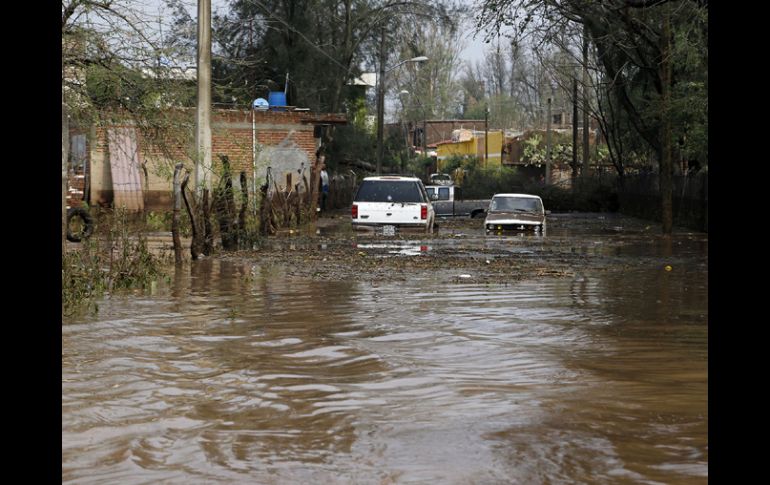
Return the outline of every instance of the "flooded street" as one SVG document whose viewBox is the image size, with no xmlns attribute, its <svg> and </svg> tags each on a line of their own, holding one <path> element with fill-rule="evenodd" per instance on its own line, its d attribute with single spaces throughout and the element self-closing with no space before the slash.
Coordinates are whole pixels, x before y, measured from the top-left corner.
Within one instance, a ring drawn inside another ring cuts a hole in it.
<svg viewBox="0 0 770 485">
<path fill-rule="evenodd" d="M 480 221 L 442 223 L 438 235 L 413 235 L 406 238 L 351 234 L 345 223 L 294 243 L 274 238 L 290 257 L 319 259 L 333 269 L 300 270 L 278 261 L 245 257 L 208 259 L 183 266 L 152 294 L 112 296 L 99 301 L 99 313 L 65 320 L 62 330 L 62 480 L 66 483 L 335 483 L 346 484 L 435 483 L 467 484 L 614 483 L 684 484 L 707 483 L 708 475 L 708 235 L 679 230 L 669 240 L 660 236 L 660 225 L 615 214 L 552 214 L 545 237 L 528 234 L 485 236 Z M 523 268 L 549 260 L 559 261 L 556 269 L 506 279 L 505 267 Z M 353 259 L 372 262 L 372 273 L 356 277 L 331 271 Z M 445 254 L 462 255 L 449 265 L 434 264 Z M 325 251 L 342 255 L 337 259 L 323 260 Z M 393 259 L 401 270 L 380 264 Z"/>
</svg>

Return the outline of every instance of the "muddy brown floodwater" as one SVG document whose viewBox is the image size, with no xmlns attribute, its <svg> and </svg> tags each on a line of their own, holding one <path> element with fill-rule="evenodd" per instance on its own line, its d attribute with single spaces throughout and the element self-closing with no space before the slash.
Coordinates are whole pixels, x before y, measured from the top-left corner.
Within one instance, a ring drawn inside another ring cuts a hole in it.
<svg viewBox="0 0 770 485">
<path fill-rule="evenodd" d="M 657 224 L 612 214 L 551 214 L 546 235 L 484 236 L 480 221 L 445 221 L 436 235 L 377 236 L 351 234 L 344 217 L 322 220 L 317 232 L 276 236 L 262 249 L 184 265 L 152 294 L 112 295 L 99 302 L 99 314 L 68 319 L 62 327 L 62 482 L 67 483 L 293 483 L 374 484 L 405 483 L 498 484 L 622 483 L 677 484 L 708 483 L 707 397 L 708 235 L 677 230 L 671 238 L 661 237 Z"/>
</svg>

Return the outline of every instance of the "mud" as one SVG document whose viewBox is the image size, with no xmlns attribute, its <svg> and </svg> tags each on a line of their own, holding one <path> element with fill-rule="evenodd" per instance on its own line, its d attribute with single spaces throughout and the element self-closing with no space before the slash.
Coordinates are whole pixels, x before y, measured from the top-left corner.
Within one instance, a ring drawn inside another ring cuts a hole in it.
<svg viewBox="0 0 770 485">
<path fill-rule="evenodd" d="M 424 279 L 501 284 L 536 277 L 573 277 L 576 272 L 588 269 L 599 270 L 630 264 L 628 260 L 617 260 L 624 246 L 641 241 L 657 241 L 663 238 L 658 232 L 658 227 L 647 224 L 643 221 L 614 214 L 581 214 L 552 214 L 545 236 L 527 232 L 513 232 L 502 234 L 484 234 L 483 219 L 457 218 L 440 220 L 438 229 L 432 234 L 399 233 L 394 236 L 385 236 L 377 232 L 356 232 L 350 226 L 349 218 L 341 214 L 320 218 L 316 226 L 302 231 L 286 230 L 272 237 L 258 249 L 221 255 L 224 260 L 247 262 L 284 272 L 288 275 L 333 281 L 363 281 L 386 282 Z M 679 231 L 674 238 L 697 237 L 693 232 Z M 575 240 L 584 233 L 591 235 L 586 240 Z"/>
</svg>

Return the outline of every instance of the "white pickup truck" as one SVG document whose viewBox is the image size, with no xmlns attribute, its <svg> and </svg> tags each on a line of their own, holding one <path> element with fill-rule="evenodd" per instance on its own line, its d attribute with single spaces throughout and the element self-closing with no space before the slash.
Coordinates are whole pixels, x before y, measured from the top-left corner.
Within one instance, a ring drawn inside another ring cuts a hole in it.
<svg viewBox="0 0 770 485">
<path fill-rule="evenodd" d="M 365 177 L 355 195 L 351 210 L 352 224 L 355 229 L 374 229 L 381 228 L 385 234 L 394 233 L 396 228 L 403 229 L 418 229 L 429 233 L 433 231 L 435 217 L 435 213 L 429 197 L 421 180 L 414 177 L 392 176 Z"/>
</svg>

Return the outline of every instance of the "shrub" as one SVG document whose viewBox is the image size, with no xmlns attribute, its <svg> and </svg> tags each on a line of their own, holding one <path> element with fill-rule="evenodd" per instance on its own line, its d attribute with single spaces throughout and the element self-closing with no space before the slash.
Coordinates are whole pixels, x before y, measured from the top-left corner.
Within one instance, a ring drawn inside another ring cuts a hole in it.
<svg viewBox="0 0 770 485">
<path fill-rule="evenodd" d="M 145 289 L 155 282 L 166 276 L 162 269 L 164 263 L 160 257 L 150 252 L 145 235 L 129 223 L 125 212 L 117 211 L 113 217 L 107 234 L 99 234 L 80 244 L 78 249 L 65 252 L 62 258 L 62 315 L 70 315 L 82 310 L 99 311 L 95 300 L 104 295 L 107 291 L 138 288 Z"/>
</svg>

